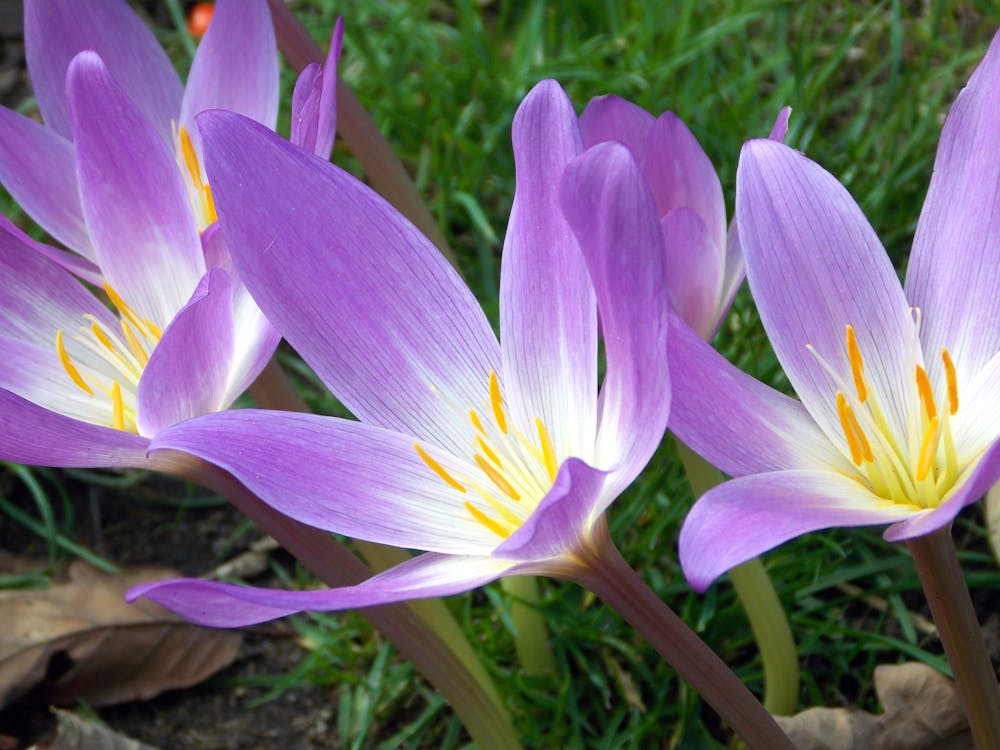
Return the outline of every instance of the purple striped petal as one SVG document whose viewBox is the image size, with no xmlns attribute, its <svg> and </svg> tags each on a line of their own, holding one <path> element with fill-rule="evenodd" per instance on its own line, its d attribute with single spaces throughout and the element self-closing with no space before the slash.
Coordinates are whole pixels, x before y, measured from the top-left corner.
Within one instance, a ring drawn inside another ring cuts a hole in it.
<svg viewBox="0 0 1000 750">
<path fill-rule="evenodd" d="M 190 297 L 205 268 L 195 220 L 174 156 L 97 56 L 86 51 L 73 60 L 68 72 L 67 87 L 74 130 L 81 199 L 99 264 L 108 282 L 138 311 L 163 329 Z"/>
<path fill-rule="evenodd" d="M 166 144 L 173 142 L 171 123 L 178 118 L 183 90 L 180 80 L 171 63 L 153 35 L 123 0 L 37 0 L 25 3 L 25 45 L 28 69 L 40 110 L 47 125 L 66 138 L 73 136 L 67 102 L 66 77 L 71 60 L 81 51 L 93 50 L 104 60 L 111 74 L 121 85 Z"/>
<path fill-rule="evenodd" d="M 151 450 L 176 449 L 198 456 L 232 473 L 249 489 L 278 511 L 309 525 L 358 538 L 391 545 L 460 554 L 488 554 L 500 540 L 463 508 L 463 502 L 477 500 L 471 492 L 461 493 L 449 486 L 416 452 L 414 437 L 351 421 L 313 415 L 241 409 L 227 411 L 187 421 L 159 433 L 151 443 Z M 428 445 L 421 447 L 453 475 L 464 476 L 477 470 Z"/>
<path fill-rule="evenodd" d="M 205 274 L 188 303 L 178 313 L 168 326 L 154 349 L 139 381 L 137 392 L 137 424 L 140 434 L 151 436 L 171 425 L 192 417 L 220 410 L 228 405 L 224 401 L 233 354 L 233 287 L 228 275 L 220 269 L 213 269 Z"/>
<path fill-rule="evenodd" d="M 309 591 L 290 591 L 255 588 L 195 579 L 178 579 L 148 583 L 130 589 L 125 598 L 130 601 L 145 597 L 194 623 L 214 627 L 239 627 L 255 624 L 306 611 L 336 611 L 388 604 L 411 599 L 447 596 L 464 592 L 493 581 L 511 570 L 515 564 L 489 558 L 423 554 L 355 586 Z"/>
<path fill-rule="evenodd" d="M 1000 134 L 996 125 L 1000 118 L 1000 35 L 995 36 L 985 56 L 951 108 L 943 129 L 928 192 L 918 224 L 906 280 L 906 291 L 911 303 L 922 310 L 921 338 L 925 343 L 929 372 L 935 385 L 945 383 L 938 354 L 943 346 L 950 350 L 961 385 L 970 381 L 994 354 L 1000 351 L 1000 228 Z"/>
<path fill-rule="evenodd" d="M 6 108 L 0 107 L 0 182 L 16 201 L 39 225 L 60 242 L 89 258 L 94 257 L 78 194 L 73 146 L 69 141 L 47 128 Z"/>
<path fill-rule="evenodd" d="M 744 145 L 737 176 L 737 220 L 751 289 L 773 348 L 802 402 L 832 440 L 847 451 L 836 409 L 836 391 L 854 392 L 845 341 L 845 326 L 852 325 L 855 331 L 869 389 L 876 395 L 894 434 L 906 434 L 909 398 L 913 390 L 915 327 L 894 270 L 879 241 L 854 200 L 833 176 L 799 153 L 771 140 L 756 140 Z M 832 380 L 816 354 L 836 372 L 839 382 Z"/>
<path fill-rule="evenodd" d="M 696 591 L 703 592 L 720 575 L 738 565 L 804 533 L 830 527 L 850 527 L 889 523 L 914 515 L 913 506 L 891 505 L 869 492 L 858 482 L 839 473 L 812 471 L 784 471 L 737 478 L 710 490 L 697 501 L 684 521 L 679 538 L 679 556 L 686 578 Z"/>
<path fill-rule="evenodd" d="M 341 53 L 343 34 L 343 19 L 338 17 L 331 40 L 329 51 L 325 63 L 321 66 L 315 62 L 304 69 L 297 80 L 293 93 L 290 141 L 324 159 L 329 159 L 334 145 L 337 119 L 336 94 L 338 61 Z"/>
<path fill-rule="evenodd" d="M 830 442 L 800 402 L 784 395 L 756 380 L 731 364 L 676 316 L 672 316 L 668 345 L 673 402 L 669 422 L 670 430 L 683 442 L 719 469 L 733 476 L 794 469 L 831 470 L 853 473 L 855 468 Z"/>
<path fill-rule="evenodd" d="M 240 276 L 266 315 L 338 397 L 361 420 L 412 434 L 462 455 L 471 455 L 472 429 L 468 421 L 469 410 L 489 401 L 489 372 L 499 370 L 499 346 L 475 297 L 430 242 L 380 197 L 340 169 L 292 145 L 253 122 L 228 112 L 212 111 L 198 117 L 206 147 L 206 161 L 224 233 Z"/>
<path fill-rule="evenodd" d="M 67 251 L 36 241 L 5 216 L 0 215 L 0 233 L 11 235 L 27 249 L 36 252 L 54 262 L 69 272 L 90 283 L 98 286 L 102 283 L 103 278 L 98 267 L 88 260 L 74 253 Z"/>
<path fill-rule="evenodd" d="M 500 288 L 500 323 L 504 380 L 514 417 L 524 434 L 534 434 L 536 418 L 540 418 L 550 431 L 557 457 L 593 455 L 597 392 L 597 325 L 594 293 L 581 252 L 559 205 L 560 179 L 569 161 L 582 151 L 576 115 L 564 91 L 553 81 L 543 81 L 533 88 L 519 108 L 512 124 L 517 185 L 503 252 Z"/>
<path fill-rule="evenodd" d="M 715 244 L 699 214 L 691 208 L 684 206 L 672 210 L 660 221 L 666 250 L 669 293 L 674 308 L 682 319 L 703 338 L 709 339 L 717 326 L 722 276 L 722 259 L 719 247 Z"/>
<path fill-rule="evenodd" d="M 72 419 L 30 402 L 8 391 L 0 389 L 0 414 L 4 427 L 0 432 L 0 459 L 41 466 L 76 468 L 142 467 L 146 465 L 147 440 L 137 435 Z"/>
<path fill-rule="evenodd" d="M 633 154 L 637 162 L 641 162 L 645 154 L 648 134 L 655 121 L 654 116 L 633 103 L 614 95 L 607 95 L 593 98 L 587 105 L 580 117 L 579 124 L 585 149 L 603 142 L 616 141 L 625 144 Z"/>
<path fill-rule="evenodd" d="M 232 310 L 234 334 L 233 347 L 233 358 L 223 399 L 223 406 L 227 407 L 252 384 L 271 358 L 281 340 L 281 334 L 272 326 L 244 286 L 237 280 L 233 294 Z"/>
<path fill-rule="evenodd" d="M 669 308 L 662 235 L 652 196 L 635 160 L 626 147 L 616 143 L 603 143 L 589 149 L 570 164 L 563 179 L 562 208 L 580 243 L 596 293 L 605 346 L 607 369 L 600 395 L 596 466 L 612 470 L 603 502 L 608 503 L 641 471 L 661 440 L 669 415 L 670 392 L 666 353 Z"/>
</svg>

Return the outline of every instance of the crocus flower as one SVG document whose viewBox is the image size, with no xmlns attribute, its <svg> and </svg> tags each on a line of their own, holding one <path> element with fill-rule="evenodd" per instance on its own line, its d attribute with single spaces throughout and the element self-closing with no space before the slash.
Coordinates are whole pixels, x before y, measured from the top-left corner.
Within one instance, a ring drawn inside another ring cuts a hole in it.
<svg viewBox="0 0 1000 750">
<path fill-rule="evenodd" d="M 722 572 L 797 535 L 825 527 L 891 523 L 884 537 L 891 541 L 909 540 L 946 526 L 963 507 L 975 501 L 1000 475 L 1000 273 L 1000 171 L 998 121 L 1000 114 L 1000 42 L 997 38 L 952 107 L 943 130 L 931 182 L 918 224 L 904 289 L 877 237 L 852 198 L 833 176 L 799 153 L 769 140 L 746 143 L 738 169 L 736 209 L 750 287 L 774 350 L 801 402 L 784 396 L 741 373 L 680 327 L 672 327 L 670 343 L 676 399 L 670 427 L 689 445 L 735 478 L 702 496 L 687 518 L 680 536 L 681 562 L 692 585 L 702 591 Z"/>
<path fill-rule="evenodd" d="M 185 88 L 149 30 L 122 1 L 41 0 L 24 4 L 27 61 L 45 126 L 0 108 L 0 180 L 31 216 L 75 254 L 33 242 L 6 222 L 0 229 L 0 311 L 3 354 L 0 358 L 0 410 L 8 426 L 0 440 L 0 454 L 7 459 L 47 465 L 115 466 L 144 464 L 147 438 L 171 423 L 228 406 L 249 384 L 273 352 L 279 338 L 232 271 L 224 241 L 217 229 L 213 198 L 202 167 L 201 145 L 193 117 L 205 107 L 232 108 L 273 128 L 278 106 L 278 61 L 270 19 L 265 0 L 222 0 L 194 59 Z M 114 313 L 65 271 L 103 286 Z"/>
<path fill-rule="evenodd" d="M 539 83 L 522 104 L 512 125 L 518 183 L 502 260 L 500 343 L 473 295 L 431 243 L 377 195 L 339 169 L 296 149 L 245 118 L 212 111 L 199 117 L 221 222 L 240 274 L 270 318 L 336 395 L 361 420 L 240 409 L 194 419 L 158 433 L 149 448 L 183 450 L 227 470 L 272 507 L 307 524 L 378 543 L 420 549 L 426 552 L 357 586 L 319 591 L 274 591 L 185 579 L 139 586 L 130 596 L 147 596 L 200 623 L 234 627 L 308 609 L 332 610 L 461 592 L 509 574 L 572 575 L 586 567 L 604 527 L 603 511 L 642 469 L 662 437 L 669 408 L 665 338 L 667 322 L 663 253 L 656 206 L 632 156 L 621 144 L 603 144 L 585 152 L 574 110 L 557 83 Z M 608 367 L 599 393 L 597 380 L 598 311 Z"/>
</svg>

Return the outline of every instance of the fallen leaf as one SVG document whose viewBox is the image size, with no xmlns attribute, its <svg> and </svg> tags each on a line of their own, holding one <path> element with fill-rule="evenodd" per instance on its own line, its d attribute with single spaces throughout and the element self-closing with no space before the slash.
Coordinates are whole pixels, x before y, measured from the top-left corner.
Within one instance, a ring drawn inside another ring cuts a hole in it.
<svg viewBox="0 0 1000 750">
<path fill-rule="evenodd" d="M 0 622 L 5 623 L 0 633 L 0 709 L 39 685 L 44 685 L 49 702 L 66 703 L 81 699 L 98 706 L 151 698 L 164 690 L 185 687 L 198 683 L 230 663 L 236 656 L 242 636 L 237 632 L 208 629 L 189 624 L 147 600 L 128 605 L 123 594 L 133 584 L 178 575 L 164 568 L 137 569 L 120 576 L 105 573 L 77 560 L 68 567 L 69 582 L 52 584 L 48 589 L 0 591 Z"/>
<path fill-rule="evenodd" d="M 45 750 L 155 750 L 155 748 L 119 734 L 104 725 L 84 720 L 71 713 L 53 708 L 58 723 L 56 736 L 50 744 L 44 746 Z"/>
<path fill-rule="evenodd" d="M 972 750 L 973 746 L 967 723 L 953 682 L 931 667 L 919 662 L 877 666 L 874 673 L 874 689 L 885 712 L 877 715 L 850 708 L 812 708 L 790 717 L 774 717 L 798 750 L 838 750 L 842 748 L 865 748 L 869 750 Z"/>
</svg>

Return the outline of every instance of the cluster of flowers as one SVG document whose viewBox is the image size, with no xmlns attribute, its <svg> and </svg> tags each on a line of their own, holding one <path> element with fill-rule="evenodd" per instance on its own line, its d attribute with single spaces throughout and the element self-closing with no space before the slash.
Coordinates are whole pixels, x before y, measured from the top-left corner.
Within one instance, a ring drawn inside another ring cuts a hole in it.
<svg viewBox="0 0 1000 750">
<path fill-rule="evenodd" d="M 523 100 L 512 123 L 517 186 L 502 255 L 499 339 L 467 286 L 434 246 L 378 194 L 331 163 L 339 25 L 326 64 L 308 67 L 294 88 L 291 141 L 277 135 L 278 63 L 270 17 L 264 0 L 221 0 L 184 86 L 153 36 L 122 2 L 26 2 L 26 49 L 43 125 L 0 108 L 0 181 L 36 222 L 72 252 L 35 242 L 6 219 L 0 226 L 0 415 L 0 458 L 49 466 L 158 467 L 158 456 L 180 451 L 222 468 L 280 513 L 319 529 L 426 552 L 355 586 L 293 593 L 189 579 L 156 582 L 132 590 L 203 624 L 234 627 L 311 609 L 334 610 L 458 593 L 507 575 L 542 574 L 578 579 L 593 562 L 605 510 L 646 465 L 667 429 L 734 479 L 701 496 L 682 527 L 679 557 L 692 586 L 703 591 L 723 572 L 797 535 L 824 527 L 892 523 L 885 538 L 904 541 L 945 527 L 1000 476 L 1000 158 L 1000 42 L 995 42 L 948 114 L 904 287 L 857 204 L 833 176 L 783 142 L 789 113 L 781 112 L 770 137 L 745 144 L 737 173 L 736 216 L 728 229 L 720 179 L 690 131 L 669 111 L 657 118 L 616 96 L 594 99 L 579 116 L 558 83 L 543 80 Z M 283 335 L 357 420 L 229 407 L 267 363 Z M 709 346 L 745 276 L 776 354 L 800 400 L 783 395 L 739 371 Z M 598 383 L 599 341 L 607 363 Z"/>
</svg>

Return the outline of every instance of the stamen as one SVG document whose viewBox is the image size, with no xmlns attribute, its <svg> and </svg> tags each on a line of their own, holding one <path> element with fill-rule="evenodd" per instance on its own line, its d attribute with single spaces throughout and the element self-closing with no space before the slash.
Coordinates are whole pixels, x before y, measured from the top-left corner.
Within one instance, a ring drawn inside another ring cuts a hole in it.
<svg viewBox="0 0 1000 750">
<path fill-rule="evenodd" d="M 476 411 L 472 409 L 469 414 L 470 420 L 479 433 L 484 434 L 485 436 L 486 432 L 478 415 Z"/>
<path fill-rule="evenodd" d="M 917 481 L 923 481 L 927 476 L 934 462 L 940 430 L 940 424 L 938 419 L 934 416 L 931 420 L 925 432 L 920 451 L 916 474 Z"/>
<path fill-rule="evenodd" d="M 214 202 L 214 198 L 209 185 L 205 184 L 202 188 L 203 192 L 203 196 L 206 212 L 206 219 L 209 224 L 214 223 L 218 218 Z"/>
<path fill-rule="evenodd" d="M 924 407 L 928 419 L 932 420 L 937 416 L 937 412 L 929 379 L 925 370 L 918 364 L 916 367 L 916 382 L 920 401 Z"/>
<path fill-rule="evenodd" d="M 544 464 L 549 476 L 550 480 L 554 481 L 558 468 L 553 445 L 549 434 L 540 418 L 536 417 L 536 427 L 538 432 L 544 460 Z"/>
<path fill-rule="evenodd" d="M 122 319 L 120 322 L 121 328 L 132 354 L 139 362 L 143 368 L 149 361 L 149 356 L 144 349 L 130 326 L 128 320 Z"/>
<path fill-rule="evenodd" d="M 486 515 L 472 504 L 467 501 L 464 504 L 466 509 L 475 519 L 492 532 L 505 539 L 509 537 L 510 531 L 506 530 L 498 523 Z"/>
<path fill-rule="evenodd" d="M 56 347 L 59 358 L 66 372 L 76 385 L 89 395 L 94 395 L 92 388 L 88 385 L 72 362 L 65 347 L 63 337 L 63 331 L 59 328 L 56 335 Z"/>
<path fill-rule="evenodd" d="M 196 186 L 201 184 L 201 175 L 199 163 L 189 134 L 187 130 L 184 126 L 180 126 L 178 130 L 178 134 L 183 160 L 193 182 Z"/>
<path fill-rule="evenodd" d="M 846 345 L 854 382 L 860 403 L 864 404 L 867 399 L 867 391 L 863 375 L 864 369 L 862 359 L 853 327 L 850 325 L 846 325 Z"/>
<path fill-rule="evenodd" d="M 491 480 L 502 492 L 515 501 L 520 500 L 521 496 L 511 485 L 503 475 L 498 472 L 495 468 L 479 455 L 475 454 L 473 459 L 477 465 Z"/>
<path fill-rule="evenodd" d="M 112 426 L 116 429 L 121 430 L 125 430 L 124 406 L 119 381 L 113 381 L 111 389 L 112 411 Z"/>
<path fill-rule="evenodd" d="M 91 321 L 91 330 L 97 340 L 110 352 L 114 352 L 114 345 L 104 332 L 101 326 L 95 321 Z"/>
<path fill-rule="evenodd" d="M 420 445 L 415 443 L 414 447 L 417 453 L 420 457 L 432 470 L 450 486 L 458 490 L 463 493 L 467 491 L 465 487 L 457 481 L 446 471 L 444 467 L 429 455 Z"/>
<path fill-rule="evenodd" d="M 112 303 L 121 314 L 125 318 L 141 331 L 143 330 L 143 321 L 137 314 L 111 286 L 105 281 L 102 286 Z"/>
<path fill-rule="evenodd" d="M 497 467 L 499 469 L 503 470 L 503 465 L 500 458 L 490 446 L 481 436 L 477 436 L 477 441 L 478 445 L 483 452 Z"/>
<path fill-rule="evenodd" d="M 860 466 L 863 461 L 873 461 L 873 456 L 870 445 L 851 408 L 842 392 L 838 390 L 837 397 L 837 408 L 843 431 L 847 440 L 852 460 L 855 465 Z"/>
<path fill-rule="evenodd" d="M 502 433 L 507 434 L 508 430 L 502 404 L 502 399 L 498 379 L 496 372 L 491 370 L 489 378 L 489 387 L 491 404 L 496 422 Z"/>
<path fill-rule="evenodd" d="M 942 348 L 941 355 L 944 366 L 946 378 L 949 407 L 950 414 L 954 415 L 957 411 L 959 406 L 957 377 L 955 367 L 952 359 L 946 348 Z"/>
</svg>

